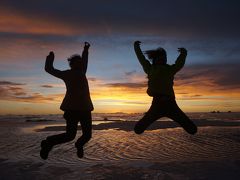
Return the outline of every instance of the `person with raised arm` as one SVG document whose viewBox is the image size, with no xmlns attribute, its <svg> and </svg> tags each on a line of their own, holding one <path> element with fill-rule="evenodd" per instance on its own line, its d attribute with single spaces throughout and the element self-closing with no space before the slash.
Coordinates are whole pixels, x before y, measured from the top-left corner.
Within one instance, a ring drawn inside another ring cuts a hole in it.
<svg viewBox="0 0 240 180">
<path fill-rule="evenodd" d="M 167 64 L 167 55 L 166 51 L 162 48 L 157 48 L 159 49 L 145 51 L 145 53 L 150 60 L 150 61 L 146 59 L 140 47 L 141 41 L 134 41 L 134 49 L 137 57 L 139 61 L 142 66 L 144 71 L 147 75 L 148 81 L 148 85 L 147 94 L 153 98 L 151 106 L 149 110 L 145 114 L 142 119 L 137 122 L 134 128 L 135 133 L 140 134 L 144 132 L 153 122 L 162 117 L 167 117 L 173 120 L 182 126 L 184 130 L 190 134 L 195 134 L 197 131 L 197 127 L 186 115 L 178 106 L 175 99 L 175 94 L 173 88 L 174 80 L 174 76 L 178 71 L 182 69 L 185 63 L 187 52 L 186 48 L 178 48 L 179 53 L 180 53 L 175 63 L 171 65 Z"/>
<path fill-rule="evenodd" d="M 49 136 L 41 142 L 41 148 L 40 155 L 43 160 L 47 159 L 49 153 L 55 145 L 68 142 L 74 139 L 76 135 L 77 131 L 78 123 L 80 122 L 82 130 L 82 135 L 75 144 L 75 146 L 77 149 L 77 157 L 82 158 L 84 154 L 83 147 L 92 137 L 92 120 L 91 111 L 93 111 L 93 106 L 90 95 L 87 77 L 86 78 L 86 74 L 88 63 L 88 52 L 90 45 L 88 42 L 85 42 L 84 48 L 81 56 L 77 54 L 71 56 L 68 60 L 70 69 L 62 71 L 54 68 L 53 65 L 54 57 L 54 53 L 50 52 L 46 58 L 45 67 L 45 71 L 54 76 L 63 80 L 66 86 L 66 93 L 60 108 L 64 113 L 63 117 L 66 121 L 66 131 L 65 133 Z"/>
</svg>

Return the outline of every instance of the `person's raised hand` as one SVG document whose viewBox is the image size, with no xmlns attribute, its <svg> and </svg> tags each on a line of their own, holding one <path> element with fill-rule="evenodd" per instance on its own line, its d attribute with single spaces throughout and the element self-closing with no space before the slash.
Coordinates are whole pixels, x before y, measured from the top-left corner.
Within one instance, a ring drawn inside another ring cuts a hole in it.
<svg viewBox="0 0 240 180">
<path fill-rule="evenodd" d="M 52 60 L 53 61 L 55 56 L 53 51 L 51 51 L 50 53 L 49 51 L 49 55 L 45 58 L 48 60 Z"/>
<path fill-rule="evenodd" d="M 140 46 L 141 44 L 141 42 L 139 41 L 135 41 L 134 44 L 134 46 Z"/>
<path fill-rule="evenodd" d="M 84 48 L 88 49 L 90 47 L 90 43 L 86 42 L 84 44 Z"/>
<path fill-rule="evenodd" d="M 186 49 L 182 47 L 183 48 L 178 48 L 178 53 L 179 51 L 182 55 L 183 54 L 187 55 L 187 50 Z"/>
</svg>

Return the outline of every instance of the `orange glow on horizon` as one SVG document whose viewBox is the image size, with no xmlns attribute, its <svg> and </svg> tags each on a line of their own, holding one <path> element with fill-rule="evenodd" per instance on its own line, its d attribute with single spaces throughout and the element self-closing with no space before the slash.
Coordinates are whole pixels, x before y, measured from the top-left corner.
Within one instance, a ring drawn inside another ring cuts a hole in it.
<svg viewBox="0 0 240 180">
<path fill-rule="evenodd" d="M 151 104 L 152 98 L 146 94 L 146 88 L 139 89 L 116 87 L 104 87 L 95 84 L 93 89 L 91 87 L 91 95 L 95 108 L 94 112 L 103 113 L 125 112 L 128 113 L 142 113 L 147 111 Z M 187 95 L 183 94 L 177 94 L 176 90 L 176 99 L 179 105 L 184 111 L 189 112 L 208 112 L 213 110 L 228 111 L 239 111 L 240 97 L 240 93 L 234 92 L 230 94 L 219 92 L 201 91 L 199 96 L 195 96 L 196 94 L 195 87 L 187 86 L 189 87 L 184 86 L 184 90 L 188 93 Z M 64 97 L 64 94 L 51 94 L 47 95 L 35 94 L 37 96 L 32 96 L 32 98 L 22 98 L 8 99 L 0 101 L 1 106 L 4 104 L 9 104 L 0 111 L 0 114 L 8 114 L 6 113 L 18 114 L 24 112 L 30 114 L 36 114 L 45 113 L 43 114 L 62 113 L 59 109 L 61 102 Z M 177 89 L 183 89 L 181 87 L 177 87 Z M 55 85 L 56 87 L 61 85 Z"/>
</svg>

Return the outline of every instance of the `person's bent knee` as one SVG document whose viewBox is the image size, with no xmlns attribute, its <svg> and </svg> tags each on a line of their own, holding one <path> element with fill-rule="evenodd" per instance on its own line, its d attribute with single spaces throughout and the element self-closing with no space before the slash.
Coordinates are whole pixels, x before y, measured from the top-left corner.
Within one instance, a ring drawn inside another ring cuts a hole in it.
<svg viewBox="0 0 240 180">
<path fill-rule="evenodd" d="M 67 134 L 66 139 L 69 141 L 71 141 L 75 139 L 76 134 Z"/>
</svg>

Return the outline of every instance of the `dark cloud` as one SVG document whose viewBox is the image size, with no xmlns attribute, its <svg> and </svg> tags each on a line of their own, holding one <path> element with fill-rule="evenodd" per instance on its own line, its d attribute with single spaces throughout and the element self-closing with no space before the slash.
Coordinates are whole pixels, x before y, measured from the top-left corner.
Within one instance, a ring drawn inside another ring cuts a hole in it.
<svg viewBox="0 0 240 180">
<path fill-rule="evenodd" d="M 196 99 L 205 99 L 209 97 L 204 97 L 204 94 L 206 91 L 214 93 L 215 92 L 220 92 L 227 95 L 227 93 L 236 92 L 240 91 L 240 80 L 238 76 L 238 72 L 240 68 L 240 64 L 228 64 L 222 65 L 216 64 L 212 64 L 206 65 L 200 64 L 198 65 L 186 66 L 178 73 L 176 75 L 174 83 L 174 86 L 177 94 L 182 95 L 182 97 Z M 140 89 L 147 88 L 147 78 L 141 82 L 133 83 L 127 83 L 129 82 L 122 83 L 118 82 L 114 83 L 109 83 L 103 85 L 105 86 L 115 88 L 119 88 L 131 90 L 136 90 L 136 93 Z M 130 71 L 129 76 L 133 75 Z M 195 94 L 191 94 L 195 92 Z"/>
<path fill-rule="evenodd" d="M 134 73 L 135 75 L 137 71 L 136 70 L 132 70 L 134 71 L 125 72 L 125 75 L 128 76 L 132 76 Z"/>
<path fill-rule="evenodd" d="M 211 65 L 198 65 L 190 66 L 186 67 L 176 75 L 175 81 L 175 85 L 178 86 L 189 86 L 189 85 L 198 87 L 200 86 L 210 90 L 212 89 L 216 90 L 229 92 L 229 93 L 234 90 L 239 90 L 240 88 L 240 80 L 238 76 L 238 73 L 240 68 L 240 64 L 229 64 L 221 65 L 217 64 L 213 65 L 209 64 Z"/>
<path fill-rule="evenodd" d="M 53 88 L 54 86 L 46 84 L 47 85 L 43 85 L 40 87 L 49 88 Z"/>
<path fill-rule="evenodd" d="M 101 33 L 115 33 L 146 34 L 157 34 L 161 35 L 166 34 L 171 34 L 185 36 L 223 36 L 228 37 L 239 36 L 240 25 L 236 21 L 236 17 L 240 16 L 239 6 L 240 2 L 236 0 L 226 0 L 212 1 L 204 0 L 200 1 L 184 0 L 182 1 L 174 0 L 170 2 L 166 1 L 152 0 L 148 1 L 144 0 L 132 1 L 125 0 L 119 1 L 113 1 L 109 0 L 103 1 L 96 0 L 82 1 L 72 0 L 74 1 L 55 0 L 49 1 L 45 0 L 39 1 L 23 0 L 25 1 L 11 0 L 13 1 L 3 0 L 1 3 L 2 8 L 8 10 L 12 13 L 19 13 L 25 16 L 33 18 L 43 18 L 53 23 L 56 22 L 61 22 L 67 26 L 71 26 L 80 29 L 86 29 L 90 32 L 96 30 Z"/>
<path fill-rule="evenodd" d="M 95 82 L 99 79 L 93 77 L 89 77 L 88 80 L 94 82 Z"/>
<path fill-rule="evenodd" d="M 29 94 L 26 96 L 16 96 L 10 100 L 17 101 L 25 102 L 40 103 L 47 102 L 56 101 L 56 96 L 50 96 L 52 95 L 46 96 L 45 96 L 40 93 L 32 93 L 34 94 Z"/>
<path fill-rule="evenodd" d="M 26 84 L 17 83 L 8 81 L 0 81 L 0 98 L 1 100 L 14 101 L 26 102 L 39 103 L 53 101 L 58 101 L 55 99 L 59 96 L 57 95 L 51 95 L 45 96 L 40 93 L 35 92 L 33 93 L 31 92 L 23 86 L 21 86 Z"/>
<path fill-rule="evenodd" d="M 141 105 L 148 105 L 150 103 L 146 102 L 132 101 L 127 101 L 122 103 L 126 104 L 130 104 Z"/>
<path fill-rule="evenodd" d="M 68 35 L 52 34 L 36 34 L 32 33 L 16 32 L 0 32 L 0 38 L 4 40 L 9 40 L 13 39 L 18 41 L 25 40 L 31 40 L 37 43 L 71 43 L 80 41 L 78 36 L 73 34 L 74 35 Z"/>
<path fill-rule="evenodd" d="M 24 88 L 17 86 L 19 85 L 13 86 L 12 83 L 9 87 L 8 85 L 6 86 L 0 86 L 0 96 L 2 100 L 8 100 L 9 98 L 21 96 L 25 96 L 27 94 Z"/>
<path fill-rule="evenodd" d="M 106 86 L 116 88 L 126 88 L 130 89 L 141 88 L 145 88 L 147 86 L 146 83 L 106 83 L 108 84 L 103 84 Z"/>
<path fill-rule="evenodd" d="M 84 41 L 89 41 L 92 45 L 91 54 L 92 60 L 105 61 L 104 57 L 99 57 L 99 55 L 106 53 L 112 53 L 116 50 L 116 57 L 120 55 L 125 58 L 121 61 L 125 63 L 128 59 L 124 57 L 126 55 L 118 53 L 123 49 L 119 48 L 125 48 L 126 54 L 134 55 L 132 47 L 133 42 L 138 39 L 142 41 L 142 50 L 148 50 L 150 46 L 154 48 L 161 46 L 167 50 L 168 54 L 168 59 L 170 62 L 174 62 L 177 54 L 176 49 L 183 46 L 187 48 L 189 53 L 187 59 L 187 63 L 193 64 L 204 63 L 214 63 L 218 64 L 229 63 L 239 63 L 240 51 L 240 40 L 234 39 L 223 39 L 219 40 L 205 39 L 200 40 L 194 39 L 173 39 L 165 37 L 151 36 L 120 36 L 115 37 L 114 35 L 104 36 L 92 35 L 80 36 L 74 35 L 70 36 L 29 34 L 7 33 L 0 33 L 0 38 L 2 43 L 0 47 L 1 52 L 0 57 L 2 64 L 8 64 L 10 60 L 13 62 L 15 58 L 17 62 L 20 60 L 25 61 L 34 61 L 45 58 L 45 55 L 53 48 L 61 58 L 66 58 L 66 55 L 73 52 L 81 52 Z M 135 72 L 130 69 L 125 71 L 127 76 L 128 75 Z M 110 62 L 115 64 L 119 62 L 115 62 L 113 57 Z M 16 62 L 16 65 L 21 64 Z"/>
<path fill-rule="evenodd" d="M 26 95 L 25 89 L 22 86 L 26 84 L 12 82 L 10 81 L 0 81 L 0 95 L 1 99 L 8 99 L 9 97 L 24 96 Z"/>
<path fill-rule="evenodd" d="M 22 85 L 26 85 L 22 83 L 18 83 L 7 81 L 0 81 L 0 85 L 11 85 L 15 86 Z"/>
</svg>

